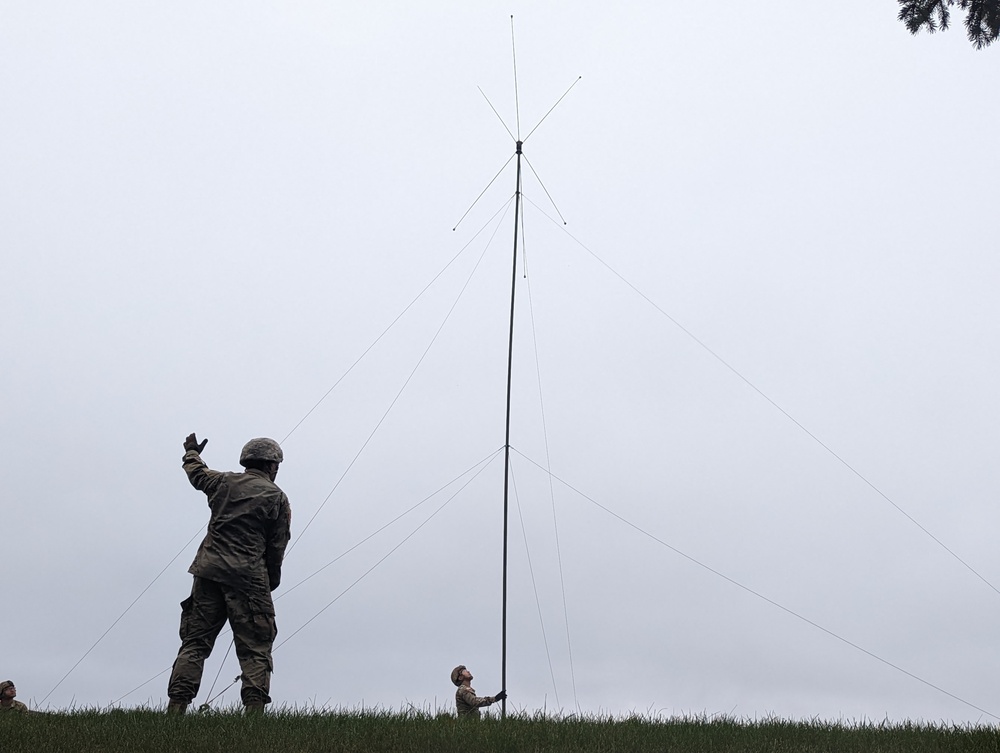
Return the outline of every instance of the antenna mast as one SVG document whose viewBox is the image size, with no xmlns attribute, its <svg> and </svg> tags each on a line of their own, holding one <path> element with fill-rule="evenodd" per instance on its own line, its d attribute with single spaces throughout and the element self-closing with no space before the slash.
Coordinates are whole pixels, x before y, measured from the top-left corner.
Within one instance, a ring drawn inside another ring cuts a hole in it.
<svg viewBox="0 0 1000 753">
<path fill-rule="evenodd" d="M 510 437 L 512 369 L 518 241 L 520 223 L 522 143 L 520 132 L 520 123 L 516 60 L 516 47 L 514 43 L 514 22 L 511 14 L 511 33 L 516 125 L 516 175 L 511 294 L 510 318 L 508 348 L 508 371 L 507 376 L 504 463 L 503 516 L 502 568 L 502 621 L 501 682 L 502 689 L 507 690 L 507 594 L 508 572 L 508 528 L 510 461 Z M 506 696 L 501 702 L 501 719 L 506 717 Z"/>
<path fill-rule="evenodd" d="M 520 218 L 522 141 L 518 140 L 516 144 L 516 180 L 513 249 L 508 363 L 506 402 L 505 448 L 503 506 L 503 559 L 502 592 L 502 661 L 501 682 L 502 688 L 506 690 L 507 626 L 507 583 L 508 561 L 508 527 L 510 460 L 510 435 L 512 368 L 516 284 L 518 239 Z M 506 697 L 501 702 L 501 718 L 506 716 Z"/>
<path fill-rule="evenodd" d="M 524 140 L 531 136 L 534 132 L 576 84 L 580 77 L 575 81 L 525 137 L 521 138 L 513 16 L 511 16 L 511 33 L 516 120 L 516 136 L 510 130 L 485 93 L 480 90 L 489 105 L 515 142 L 516 174 L 510 316 L 508 346 L 508 363 L 506 393 L 506 410 L 504 456 L 503 522 L 502 555 L 502 615 L 501 678 L 504 691 L 507 686 L 507 626 L 508 536 L 510 474 L 510 436 L 513 348 L 518 247 L 519 235 L 523 246 L 523 235 L 521 214 L 522 194 L 522 149 Z M 507 165 L 512 157 L 505 164 L 456 224 L 453 230 L 457 228 Z M 506 717 L 506 697 L 501 702 L 501 718 Z M 553 207 L 562 220 L 562 215 L 553 202 Z M 551 202 L 552 196 L 542 187 Z"/>
</svg>

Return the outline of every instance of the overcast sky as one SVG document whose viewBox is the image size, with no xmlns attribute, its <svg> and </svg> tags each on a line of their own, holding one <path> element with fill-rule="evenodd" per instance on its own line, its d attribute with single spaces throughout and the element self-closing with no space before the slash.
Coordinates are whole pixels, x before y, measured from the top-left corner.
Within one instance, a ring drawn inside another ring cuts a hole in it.
<svg viewBox="0 0 1000 753">
<path fill-rule="evenodd" d="M 16 680 L 21 700 L 50 707 L 163 704 L 191 562 L 209 511 L 179 467 L 185 435 L 209 438 L 203 458 L 217 470 L 235 470 L 241 445 L 255 435 L 282 440 L 286 458 L 277 479 L 293 504 L 293 539 L 276 605 L 279 632 L 271 694 L 278 705 L 453 709 L 452 666 L 468 664 L 483 695 L 501 689 L 501 551 L 505 388 L 513 226 L 513 162 L 452 231 L 524 136 L 524 253 L 518 256 L 511 447 L 508 710 L 996 723 L 1000 565 L 997 559 L 1000 347 L 996 215 L 998 50 L 975 51 L 961 29 L 913 38 L 898 21 L 892 0 L 722 2 L 131 3 L 34 1 L 0 3 L 0 276 L 4 642 L 0 675 Z M 223 636 L 207 666 L 199 704 L 240 672 Z M 515 16 L 518 107 L 515 103 L 510 15 Z M 238 685 L 215 703 L 238 703 Z M 532 131 L 579 76 L 570 94 Z"/>
</svg>

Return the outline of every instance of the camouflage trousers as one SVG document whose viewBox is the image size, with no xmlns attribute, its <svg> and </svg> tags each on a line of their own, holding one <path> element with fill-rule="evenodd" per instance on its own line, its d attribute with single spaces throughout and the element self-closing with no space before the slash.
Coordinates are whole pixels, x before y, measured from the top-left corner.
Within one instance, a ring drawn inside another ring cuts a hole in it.
<svg viewBox="0 0 1000 753">
<path fill-rule="evenodd" d="M 260 702 L 269 703 L 270 676 L 273 670 L 272 647 L 277 631 L 270 593 L 250 594 L 216 582 L 195 576 L 191 596 L 183 601 L 180 628 L 181 646 L 174 664 L 168 686 L 168 696 L 173 702 L 190 703 L 198 694 L 206 658 L 210 655 L 217 637 L 227 621 L 232 629 L 235 648 L 242 672 L 242 700 L 244 704 Z"/>
</svg>

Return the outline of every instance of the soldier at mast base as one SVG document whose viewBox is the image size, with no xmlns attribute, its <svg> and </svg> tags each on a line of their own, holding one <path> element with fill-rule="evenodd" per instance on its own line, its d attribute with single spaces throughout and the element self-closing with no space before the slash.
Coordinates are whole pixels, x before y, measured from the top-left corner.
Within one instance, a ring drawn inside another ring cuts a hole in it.
<svg viewBox="0 0 1000 753">
<path fill-rule="evenodd" d="M 265 438 L 251 439 L 243 448 L 240 459 L 244 472 L 221 472 L 209 469 L 200 456 L 208 440 L 199 442 L 193 433 L 184 440 L 183 467 L 192 486 L 206 494 L 211 512 L 207 533 L 188 572 L 194 576 L 191 595 L 181 603 L 180 647 L 168 685 L 168 714 L 183 714 L 198 692 L 205 661 L 226 621 L 231 625 L 236 654 L 242 670 L 242 700 L 247 712 L 262 712 L 269 702 L 270 677 L 273 670 L 272 647 L 277 633 L 271 592 L 279 586 L 283 556 L 290 537 L 291 510 L 286 495 L 274 482 L 283 454 L 278 442 Z"/>
<path fill-rule="evenodd" d="M 506 699 L 507 695 L 506 690 L 502 690 L 494 696 L 479 697 L 471 686 L 471 682 L 474 678 L 470 671 L 463 665 L 459 665 L 452 670 L 451 677 L 452 683 L 458 687 L 456 694 L 456 705 L 459 718 L 480 718 L 480 708 L 489 706 L 496 702 Z"/>
</svg>

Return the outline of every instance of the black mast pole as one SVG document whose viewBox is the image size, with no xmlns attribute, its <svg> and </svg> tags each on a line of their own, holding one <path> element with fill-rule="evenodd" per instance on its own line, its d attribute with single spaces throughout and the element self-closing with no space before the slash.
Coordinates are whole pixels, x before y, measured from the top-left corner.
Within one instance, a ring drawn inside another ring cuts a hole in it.
<svg viewBox="0 0 1000 753">
<path fill-rule="evenodd" d="M 506 690 L 507 684 L 506 672 L 507 664 L 507 581 L 508 559 L 508 512 L 510 465 L 509 467 L 510 445 L 511 394 L 516 280 L 516 266 L 520 217 L 519 216 L 521 196 L 521 169 L 522 141 L 516 141 L 517 166 L 516 181 L 514 227 L 512 273 L 507 385 L 506 400 L 506 412 L 503 511 L 503 556 L 502 597 L 502 688 Z M 501 717 L 506 718 L 506 697 L 501 704 Z"/>
</svg>

